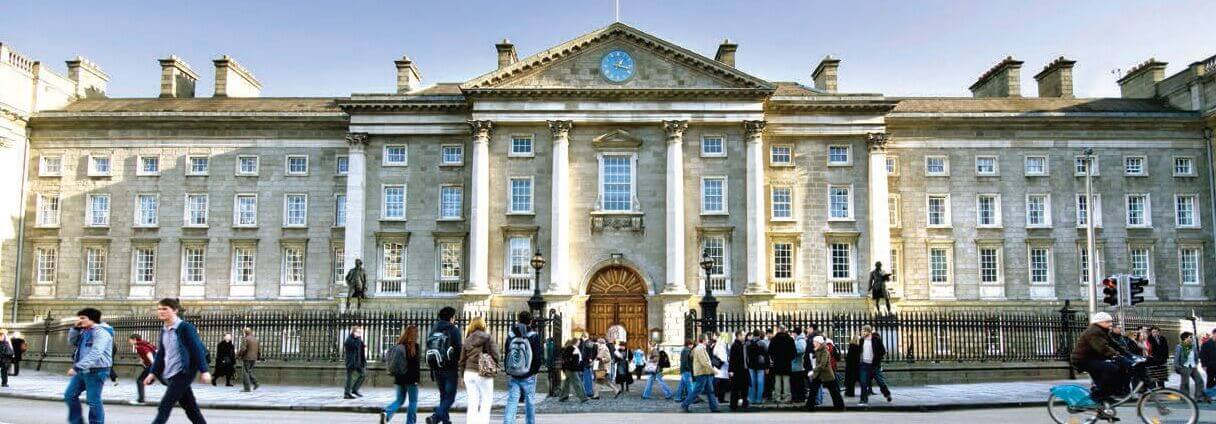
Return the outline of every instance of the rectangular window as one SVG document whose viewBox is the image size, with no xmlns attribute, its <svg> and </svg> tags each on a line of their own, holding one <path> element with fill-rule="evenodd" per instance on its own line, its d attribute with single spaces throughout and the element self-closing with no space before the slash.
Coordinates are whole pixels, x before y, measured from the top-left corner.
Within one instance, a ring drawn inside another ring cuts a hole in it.
<svg viewBox="0 0 1216 424">
<path fill-rule="evenodd" d="M 1000 282 L 1000 249 L 991 247 L 983 247 L 979 249 L 979 264 L 980 282 L 984 284 L 996 284 Z"/>
<path fill-rule="evenodd" d="M 899 170 L 898 157 L 890 155 L 886 157 L 886 169 L 888 176 L 899 176 Z"/>
<path fill-rule="evenodd" d="M 925 171 L 927 176 L 945 176 L 949 175 L 948 160 L 947 156 L 925 156 Z"/>
<path fill-rule="evenodd" d="M 344 246 L 340 245 L 334 246 L 331 250 L 333 267 L 333 279 L 334 283 L 344 284 L 344 274 L 345 270 L 344 265 L 345 261 L 344 252 Z"/>
<path fill-rule="evenodd" d="M 1078 194 L 1076 197 L 1076 208 L 1077 214 L 1076 219 L 1078 227 L 1084 227 L 1088 225 L 1088 219 L 1090 208 L 1085 194 Z M 1095 206 L 1094 210 L 1098 211 L 1094 216 L 1094 226 L 1099 228 L 1102 224 L 1101 207 L 1101 198 L 1099 194 L 1093 194 L 1093 202 Z"/>
<path fill-rule="evenodd" d="M 154 247 L 148 246 L 134 248 L 133 255 L 133 282 L 136 284 L 155 284 L 155 279 L 156 254 Z"/>
<path fill-rule="evenodd" d="M 702 253 L 710 259 L 713 263 L 709 270 L 709 276 L 712 277 L 725 275 L 726 268 L 725 267 L 726 241 L 725 237 L 705 237 L 702 242 Z M 716 286 L 714 290 L 720 290 Z"/>
<path fill-rule="evenodd" d="M 259 172 L 259 160 L 258 156 L 238 156 L 237 161 L 236 175 L 241 176 L 256 176 Z"/>
<path fill-rule="evenodd" d="M 1180 278 L 1182 285 L 1196 285 L 1200 284 L 1200 249 L 1196 247 L 1184 247 L 1180 249 L 1179 258 Z"/>
<path fill-rule="evenodd" d="M 87 225 L 91 227 L 105 227 L 109 225 L 110 207 L 110 199 L 109 195 L 103 194 L 98 195 L 87 195 L 88 204 L 87 219 Z"/>
<path fill-rule="evenodd" d="M 1079 280 L 1080 284 L 1088 284 L 1090 276 L 1089 261 L 1089 249 L 1083 244 L 1078 246 L 1078 261 L 1080 265 Z M 1099 271 L 1102 269 L 1100 265 L 1101 259 L 1101 249 L 1098 250 L 1098 255 L 1095 259 L 1096 264 Z"/>
<path fill-rule="evenodd" d="M 1097 158 L 1093 156 L 1086 156 L 1080 155 L 1075 157 L 1074 163 L 1075 165 L 1075 176 L 1084 176 L 1092 170 L 1092 175 L 1099 175 L 1099 170 L 1097 160 Z"/>
<path fill-rule="evenodd" d="M 1124 171 L 1126 176 L 1147 176 L 1147 170 L 1145 165 L 1146 157 L 1142 156 L 1128 156 L 1124 158 Z"/>
<path fill-rule="evenodd" d="M 335 174 L 339 176 L 349 175 L 349 155 L 335 155 Z"/>
<path fill-rule="evenodd" d="M 949 251 L 945 248 L 937 247 L 929 248 L 929 264 L 930 282 L 934 284 L 949 284 Z"/>
<path fill-rule="evenodd" d="M 602 155 L 601 174 L 602 184 L 601 188 L 602 206 L 603 211 L 632 211 L 633 187 L 633 158 L 629 155 Z"/>
<path fill-rule="evenodd" d="M 990 176 L 998 174 L 998 167 L 997 158 L 994 156 L 976 156 L 975 160 L 976 166 L 976 174 L 983 176 Z"/>
<path fill-rule="evenodd" d="M 347 212 L 347 196 L 344 194 L 337 194 L 335 197 L 335 214 L 334 227 L 344 227 L 346 222 Z"/>
<path fill-rule="evenodd" d="M 949 227 L 950 225 L 949 195 L 928 195 L 927 199 L 927 225 L 933 227 Z"/>
<path fill-rule="evenodd" d="M 851 267 L 852 252 L 851 245 L 846 243 L 831 243 L 830 248 L 831 268 L 830 270 L 832 279 L 843 280 L 848 280 L 852 279 L 852 265 Z"/>
<path fill-rule="evenodd" d="M 257 194 L 238 194 L 235 198 L 235 202 L 236 206 L 234 212 L 234 226 L 243 227 L 252 227 L 257 225 Z"/>
<path fill-rule="evenodd" d="M 205 264 L 205 250 L 203 246 L 184 246 L 182 256 L 182 284 L 203 284 L 205 280 L 204 276 Z"/>
<path fill-rule="evenodd" d="M 283 248 L 283 264 L 282 285 L 303 285 L 305 280 L 304 274 L 305 266 L 305 259 L 304 248 L 299 246 L 287 246 Z"/>
<path fill-rule="evenodd" d="M 62 156 L 41 156 L 39 164 L 39 177 L 58 177 L 62 175 L 62 166 L 63 160 Z"/>
<path fill-rule="evenodd" d="M 208 194 L 187 194 L 185 197 L 185 222 L 184 226 L 191 227 L 202 227 L 207 225 L 208 211 Z"/>
<path fill-rule="evenodd" d="M 290 155 L 285 158 L 287 163 L 286 170 L 286 174 L 297 176 L 307 175 L 308 171 L 308 156 L 304 155 Z"/>
<path fill-rule="evenodd" d="M 898 280 L 901 273 L 900 263 L 902 263 L 901 256 L 901 250 L 897 247 L 890 250 L 891 254 L 890 258 L 891 262 L 888 270 L 890 273 L 890 277 L 889 281 L 891 285 L 887 287 L 889 291 Z"/>
<path fill-rule="evenodd" d="M 303 194 L 286 194 L 284 202 L 284 226 L 299 227 L 305 226 L 307 222 L 307 195 Z"/>
<path fill-rule="evenodd" d="M 383 166 L 407 166 L 407 148 L 403 145 L 386 145 L 384 149 Z"/>
<path fill-rule="evenodd" d="M 999 195 L 995 194 L 981 194 L 977 196 L 977 210 L 978 226 L 983 227 L 999 227 L 1001 223 L 1000 204 Z"/>
<path fill-rule="evenodd" d="M 789 220 L 793 218 L 792 213 L 792 187 L 775 186 L 771 188 L 771 218 L 774 220 Z"/>
<path fill-rule="evenodd" d="M 1050 199 L 1049 195 L 1043 194 L 1028 194 L 1026 198 L 1026 225 L 1029 227 L 1050 227 Z"/>
<path fill-rule="evenodd" d="M 902 215 L 900 198 L 898 194 L 889 194 L 888 200 L 889 227 L 898 228 L 902 226 L 901 219 Z"/>
<path fill-rule="evenodd" d="M 158 199 L 157 195 L 151 194 L 138 194 L 135 200 L 135 211 L 134 222 L 136 227 L 154 227 L 158 225 Z"/>
<path fill-rule="evenodd" d="M 405 211 L 405 201 L 406 193 L 404 185 L 387 185 L 382 188 L 382 219 L 389 220 L 404 220 L 406 216 Z"/>
<path fill-rule="evenodd" d="M 462 246 L 461 242 L 455 241 L 441 241 L 439 245 L 440 266 L 439 273 L 440 280 L 447 281 L 460 281 L 462 274 Z"/>
<path fill-rule="evenodd" d="M 381 278 L 381 283 L 380 292 L 397 293 L 402 293 L 405 264 L 404 260 L 405 250 L 404 244 L 393 242 L 386 242 L 382 244 Z"/>
<path fill-rule="evenodd" d="M 462 215 L 463 188 L 459 186 L 440 186 L 440 204 L 439 219 L 444 220 L 456 220 L 461 219 Z"/>
<path fill-rule="evenodd" d="M 770 147 L 770 166 L 792 166 L 792 146 L 786 145 L 774 145 Z"/>
<path fill-rule="evenodd" d="M 829 186 L 829 219 L 846 220 L 853 218 L 851 190 L 849 186 Z"/>
<path fill-rule="evenodd" d="M 159 157 L 155 156 L 139 156 L 138 159 L 139 166 L 137 171 L 137 175 L 142 176 L 156 176 L 160 174 Z"/>
<path fill-rule="evenodd" d="M 534 153 L 533 148 L 533 140 L 532 136 L 522 135 L 515 135 L 517 136 L 512 136 L 511 141 L 509 156 L 520 157 L 526 157 L 533 156 Z"/>
<path fill-rule="evenodd" d="M 701 209 L 703 214 L 718 213 L 726 213 L 726 177 L 706 177 L 702 179 L 702 205 Z"/>
<path fill-rule="evenodd" d="M 233 284 L 253 285 L 256 280 L 256 251 L 254 247 L 250 246 L 241 246 L 239 247 L 234 247 L 233 254 Z"/>
<path fill-rule="evenodd" d="M 793 278 L 792 243 L 773 243 L 773 278 L 779 280 L 788 280 Z"/>
<path fill-rule="evenodd" d="M 839 145 L 837 146 L 828 146 L 828 165 L 847 165 L 851 164 L 850 147 L 846 145 Z"/>
<path fill-rule="evenodd" d="M 1195 171 L 1193 158 L 1189 157 L 1174 157 L 1174 176 L 1196 176 Z"/>
<path fill-rule="evenodd" d="M 107 263 L 106 249 L 101 247 L 87 247 L 85 250 L 85 268 L 84 272 L 85 276 L 84 282 L 87 284 L 105 284 Z"/>
<path fill-rule="evenodd" d="M 1150 209 L 1149 202 L 1149 194 L 1132 194 L 1126 196 L 1126 225 L 1130 227 L 1147 227 L 1151 226 L 1149 218 Z"/>
<path fill-rule="evenodd" d="M 111 158 L 107 155 L 89 155 L 88 172 L 88 176 L 111 176 Z"/>
<path fill-rule="evenodd" d="M 37 212 L 36 223 L 38 227 L 58 227 L 60 220 L 60 201 L 59 194 L 40 194 L 37 198 Z"/>
<path fill-rule="evenodd" d="M 58 259 L 57 248 L 51 247 L 36 247 L 35 281 L 39 284 L 54 284 L 56 280 Z"/>
<path fill-rule="evenodd" d="M 187 156 L 187 162 L 188 170 L 187 175 L 196 176 L 206 176 L 209 172 L 209 156 Z"/>
<path fill-rule="evenodd" d="M 1175 204 L 1176 226 L 1188 228 L 1199 228 L 1199 217 L 1196 213 L 1198 199 L 1198 195 L 1184 195 L 1180 194 L 1175 196 Z"/>
<path fill-rule="evenodd" d="M 1024 171 L 1026 176 L 1047 176 L 1049 171 L 1047 157 L 1045 156 L 1026 156 L 1024 163 Z"/>
<path fill-rule="evenodd" d="M 533 272 L 530 266 L 530 260 L 532 256 L 531 240 L 529 237 L 515 236 L 509 239 L 508 244 L 508 274 L 513 277 L 531 277 Z M 512 289 L 522 289 L 517 287 L 512 287 Z M 531 289 L 530 285 L 527 289 Z"/>
<path fill-rule="evenodd" d="M 1050 252 L 1049 248 L 1033 247 L 1029 249 L 1029 258 L 1028 262 L 1030 282 L 1032 284 L 1050 284 Z"/>
<path fill-rule="evenodd" d="M 463 164 L 463 146 L 459 145 L 445 145 L 441 147 L 441 165 L 458 166 Z"/>
<path fill-rule="evenodd" d="M 724 138 L 720 136 L 706 136 L 701 138 L 701 155 L 705 157 L 721 157 L 726 155 L 724 144 Z"/>
<path fill-rule="evenodd" d="M 1149 277 L 1151 268 L 1150 251 L 1148 248 L 1138 247 L 1134 247 L 1129 250 L 1129 271 L 1131 275 L 1139 277 Z"/>
<path fill-rule="evenodd" d="M 533 212 L 533 182 L 532 178 L 526 177 L 515 177 L 510 179 L 509 184 L 509 213 L 529 214 Z"/>
</svg>

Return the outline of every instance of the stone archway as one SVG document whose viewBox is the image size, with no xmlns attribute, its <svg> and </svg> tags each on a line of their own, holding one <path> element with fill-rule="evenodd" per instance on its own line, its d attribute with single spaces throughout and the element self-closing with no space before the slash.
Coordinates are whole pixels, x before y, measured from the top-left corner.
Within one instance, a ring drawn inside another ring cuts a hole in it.
<svg viewBox="0 0 1216 424">
<path fill-rule="evenodd" d="M 625 328 L 628 349 L 645 348 L 648 329 L 647 324 L 647 290 L 645 281 L 638 272 L 631 268 L 618 265 L 601 268 L 591 279 L 587 289 L 588 300 L 586 306 L 586 331 L 593 336 L 603 336 L 611 326 L 619 325 Z"/>
</svg>

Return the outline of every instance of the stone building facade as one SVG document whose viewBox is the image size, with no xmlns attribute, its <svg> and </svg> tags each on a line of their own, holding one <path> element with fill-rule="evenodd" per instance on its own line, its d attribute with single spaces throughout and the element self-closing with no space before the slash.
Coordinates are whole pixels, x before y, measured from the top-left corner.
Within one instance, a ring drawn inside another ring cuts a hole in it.
<svg viewBox="0 0 1216 424">
<path fill-rule="evenodd" d="M 87 60 L 69 61 L 69 77 L 60 77 L 4 46 L 0 50 L 3 164 L 6 198 L 0 275 L 12 317 L 61 316 L 84 304 L 99 305 L 113 313 L 141 313 L 158 297 L 179 296 L 196 309 L 336 308 L 347 291 L 341 277 L 357 258 L 365 263 L 372 289 L 368 309 L 420 309 L 452 304 L 469 310 L 523 309 L 537 284 L 550 306 L 566 313 L 568 325 L 598 332 L 620 322 L 632 333 L 660 327 L 669 341 L 682 339 L 682 317 L 711 285 L 725 312 L 866 308 L 867 274 L 880 260 L 896 275 L 891 289 L 898 309 L 1046 309 L 1085 299 L 1086 214 L 1095 209 L 1097 274 L 1134 273 L 1150 277 L 1149 308 L 1166 313 L 1210 309 L 1213 277 L 1211 134 L 1216 96 L 1212 58 L 1165 79 L 1163 63 L 1148 61 L 1121 78 L 1122 98 L 1074 98 L 1071 60 L 1055 60 L 1036 75 L 1039 97 L 1021 96 L 1021 62 L 1008 57 L 978 78 L 971 98 L 903 98 L 838 91 L 839 60 L 826 57 L 812 73 L 813 84 L 765 81 L 735 68 L 736 44 L 724 41 L 712 59 L 618 22 L 521 60 L 507 40 L 497 45 L 499 67 L 470 81 L 423 86 L 419 66 L 406 57 L 396 60 L 397 90 L 338 98 L 262 98 L 258 78 L 227 55 L 215 60 L 216 95 L 196 98 L 197 72 L 177 56 L 163 59 L 159 98 L 107 99 L 104 72 Z M 549 260 L 538 281 L 528 262 L 536 251 Z M 1084 170 L 1092 165 L 1093 208 L 1086 207 Z M 698 265 L 705 254 L 714 262 L 708 278 Z"/>
</svg>

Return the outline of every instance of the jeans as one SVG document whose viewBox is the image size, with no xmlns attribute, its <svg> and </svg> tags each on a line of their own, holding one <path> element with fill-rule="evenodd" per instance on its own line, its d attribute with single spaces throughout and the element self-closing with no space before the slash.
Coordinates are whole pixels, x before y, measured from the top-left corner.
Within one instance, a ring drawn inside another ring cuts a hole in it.
<svg viewBox="0 0 1216 424">
<path fill-rule="evenodd" d="M 703 393 L 706 397 L 710 411 L 715 412 L 719 412 L 719 404 L 714 389 L 714 380 L 713 375 L 696 376 L 690 386 L 689 391 L 682 402 L 681 407 L 685 410 Z"/>
<path fill-rule="evenodd" d="M 150 373 L 150 369 L 145 367 L 142 370 L 136 380 L 137 394 L 137 402 L 143 403 L 145 399 L 145 388 L 144 381 Z"/>
<path fill-rule="evenodd" d="M 789 402 L 792 398 L 792 394 L 790 390 L 790 375 L 784 375 L 778 374 L 774 376 L 775 387 L 771 398 L 776 402 L 781 403 Z"/>
<path fill-rule="evenodd" d="M 595 397 L 597 394 L 594 385 L 595 374 L 591 366 L 584 366 L 581 376 L 584 390 L 586 397 Z"/>
<path fill-rule="evenodd" d="M 1077 368 L 1088 373 L 1096 386 L 1089 396 L 1096 401 L 1100 401 L 1107 397 L 1116 395 L 1128 391 L 1128 374 L 1119 363 L 1114 360 L 1090 359 L 1077 364 Z"/>
<path fill-rule="evenodd" d="M 586 396 L 580 381 L 581 379 L 579 371 L 563 370 L 562 373 L 564 378 L 560 385 L 560 389 L 558 393 L 559 399 L 566 399 L 572 394 L 577 396 L 581 400 L 585 400 Z"/>
<path fill-rule="evenodd" d="M 467 394 L 467 405 L 466 424 L 488 424 L 490 419 L 490 415 L 493 404 L 493 378 L 481 376 L 477 371 L 464 371 L 463 378 Z"/>
<path fill-rule="evenodd" d="M 440 395 L 440 400 L 431 416 L 434 422 L 439 423 L 451 423 L 449 411 L 456 398 L 458 382 L 457 370 L 440 370 L 435 372 L 435 377 Z"/>
<path fill-rule="evenodd" d="M 871 364 L 865 363 L 861 363 L 859 369 L 860 397 L 860 402 L 864 403 L 868 401 L 869 396 L 871 392 L 871 380 L 876 381 L 881 392 L 884 396 L 889 397 L 891 393 L 886 384 L 881 368 L 876 368 Z"/>
<path fill-rule="evenodd" d="M 247 360 L 243 360 L 243 389 L 248 392 L 252 386 L 258 386 L 257 380 L 254 374 L 254 368 L 257 361 Z"/>
<path fill-rule="evenodd" d="M 166 390 L 159 404 L 157 414 L 152 424 L 164 424 L 168 420 L 174 406 L 180 404 L 191 423 L 198 424 L 205 424 L 206 420 L 201 413 L 191 387 L 194 376 L 193 372 L 183 371 L 165 381 Z"/>
<path fill-rule="evenodd" d="M 649 376 L 647 384 L 644 389 L 641 397 L 644 399 L 649 399 L 651 395 L 653 387 L 657 384 L 662 391 L 665 399 L 671 399 L 673 395 L 672 391 L 662 379 L 662 375 L 657 372 L 648 373 Z"/>
<path fill-rule="evenodd" d="M 1204 399 L 1206 396 L 1204 388 L 1204 383 L 1197 367 L 1180 367 L 1181 371 L 1181 381 L 1180 390 L 1184 393 L 1190 394 L 1190 385 L 1193 379 L 1195 386 L 1193 396 L 1194 399 Z"/>
<path fill-rule="evenodd" d="M 504 414 L 504 424 L 515 424 L 518 407 L 518 401 L 521 396 L 524 400 L 525 418 L 525 424 L 535 424 L 535 411 L 534 407 L 536 384 L 536 375 L 522 379 L 512 377 L 508 378 L 507 387 L 508 391 Z"/>
<path fill-rule="evenodd" d="M 681 401 L 688 396 L 688 394 L 692 391 L 693 377 L 691 371 L 687 372 L 681 372 L 680 377 L 680 382 L 676 390 L 675 397 L 675 401 Z"/>
<path fill-rule="evenodd" d="M 78 371 L 71 379 L 64 393 L 64 400 L 68 407 L 68 423 L 73 424 L 83 424 L 82 413 L 79 397 L 82 392 L 86 392 L 86 402 L 89 407 L 88 420 L 89 424 L 102 424 L 105 420 L 104 408 L 102 402 L 102 390 L 109 370 L 101 369 L 94 371 Z"/>
<path fill-rule="evenodd" d="M 761 369 L 749 369 L 751 384 L 749 388 L 748 397 L 749 403 L 753 406 L 762 404 L 763 400 L 765 376 L 765 370 Z"/>
<path fill-rule="evenodd" d="M 395 385 L 395 389 L 396 395 L 395 400 L 385 407 L 386 422 L 391 422 L 392 418 L 406 400 L 408 395 L 409 400 L 407 410 L 406 424 L 415 424 L 419 400 L 418 389 L 418 384 L 412 384 L 407 386 L 399 385 Z"/>
</svg>

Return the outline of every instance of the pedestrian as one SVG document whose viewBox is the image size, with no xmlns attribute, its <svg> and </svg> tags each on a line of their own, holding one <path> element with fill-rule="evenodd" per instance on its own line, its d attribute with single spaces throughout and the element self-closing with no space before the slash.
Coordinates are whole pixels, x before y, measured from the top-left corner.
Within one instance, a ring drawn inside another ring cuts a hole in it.
<svg viewBox="0 0 1216 424">
<path fill-rule="evenodd" d="M 624 393 L 629 392 L 630 386 L 634 380 L 631 368 L 631 355 L 626 346 L 626 341 L 620 341 L 613 354 L 613 359 L 612 366 L 615 373 L 615 382 L 618 387 L 617 393 L 615 397 L 618 398 Z"/>
<path fill-rule="evenodd" d="M 158 376 L 167 386 L 159 405 L 153 424 L 163 424 L 167 421 L 175 405 L 180 404 L 188 418 L 193 424 L 202 424 L 206 422 L 198 406 L 191 387 L 196 373 L 201 374 L 201 380 L 205 385 L 212 380 L 206 359 L 206 349 L 195 326 L 179 317 L 182 307 L 177 298 L 163 298 L 158 303 L 156 312 L 163 325 L 159 340 L 159 348 L 155 355 L 153 364 L 149 376 L 145 377 L 144 384 L 149 386 Z"/>
<path fill-rule="evenodd" d="M 714 391 L 714 380 L 715 370 L 712 364 L 709 347 L 710 334 L 706 333 L 700 336 L 697 344 L 692 353 L 693 373 L 694 381 L 680 406 L 683 412 L 688 412 L 691 405 L 700 395 L 704 394 L 711 412 L 719 412 L 719 406 L 717 397 Z"/>
<path fill-rule="evenodd" d="M 586 402 L 587 398 L 584 390 L 581 384 L 581 374 L 582 370 L 581 359 L 581 353 L 579 347 L 579 339 L 573 338 L 566 342 L 561 352 L 561 368 L 564 379 L 561 383 L 561 388 L 558 394 L 559 402 L 564 402 L 568 400 L 571 393 L 575 394 L 579 398 L 580 402 Z"/>
<path fill-rule="evenodd" d="M 813 339 L 814 353 L 814 364 L 811 374 L 810 393 L 818 393 L 822 386 L 826 388 L 832 399 L 834 409 L 840 411 L 844 410 L 844 404 L 835 375 L 831 367 L 831 355 L 828 351 L 826 341 L 823 336 L 817 336 Z M 808 396 L 806 409 L 813 412 L 818 404 L 815 396 Z"/>
<path fill-rule="evenodd" d="M 1199 359 L 1200 365 L 1204 368 L 1207 380 L 1205 385 L 1208 390 L 1216 387 L 1216 329 L 1213 329 L 1209 337 L 1199 346 Z"/>
<path fill-rule="evenodd" d="M 75 347 L 73 355 L 73 366 L 66 372 L 71 378 L 64 394 L 64 399 L 68 408 L 68 423 L 73 424 L 83 424 L 81 405 L 79 399 L 80 393 L 86 393 L 86 402 L 89 407 L 88 420 L 89 424 L 101 424 L 106 420 L 102 400 L 102 391 L 113 361 L 113 329 L 107 324 L 101 322 L 101 311 L 90 307 L 77 311 L 77 321 L 73 327 L 69 329 L 68 342 Z"/>
<path fill-rule="evenodd" d="M 680 381 L 676 390 L 675 399 L 676 402 L 682 402 L 691 390 L 693 373 L 691 356 L 694 348 L 694 343 L 692 339 L 685 339 L 683 347 L 680 354 Z"/>
<path fill-rule="evenodd" d="M 663 370 L 671 365 L 669 360 L 665 359 L 668 355 L 659 348 L 655 342 L 651 341 L 649 344 L 649 352 L 647 356 L 647 361 L 644 367 L 644 371 L 649 378 L 641 396 L 642 399 L 649 399 L 651 395 L 653 387 L 657 385 L 663 393 L 664 399 L 670 400 L 675 396 L 673 392 L 662 379 Z"/>
<path fill-rule="evenodd" d="M 488 424 L 493 401 L 493 379 L 502 363 L 495 342 L 488 333 L 484 317 L 474 317 L 469 322 L 463 344 L 462 354 L 459 363 L 459 373 L 463 379 L 467 393 L 467 424 Z"/>
<path fill-rule="evenodd" d="M 860 399 L 859 406 L 867 406 L 872 381 L 877 382 L 880 390 L 887 402 L 891 402 L 892 397 L 882 372 L 882 362 L 886 352 L 882 338 L 878 333 L 874 332 L 871 326 L 866 325 L 862 327 L 862 337 L 860 341 L 861 349 L 858 378 L 860 383 Z"/>
<path fill-rule="evenodd" d="M 710 335 L 710 359 L 715 371 L 714 379 L 715 389 L 719 405 L 728 402 L 726 397 L 730 390 L 730 377 L 728 344 L 725 340 L 729 340 L 729 333 L 724 333 L 721 338 L 713 334 Z"/>
<path fill-rule="evenodd" d="M 409 325 L 403 331 L 397 340 L 395 345 L 389 349 L 385 355 L 386 369 L 393 378 L 396 395 L 394 401 L 387 405 L 381 413 L 380 420 L 381 424 L 389 423 L 400 407 L 408 399 L 406 424 L 415 424 L 419 400 L 418 388 L 420 380 L 420 362 L 419 331 L 417 326 Z"/>
<path fill-rule="evenodd" d="M 227 388 L 232 386 L 231 380 L 235 373 L 236 352 L 232 334 L 227 332 L 223 336 L 222 340 L 217 345 L 216 350 L 215 371 L 213 374 L 212 386 L 217 385 L 219 378 L 224 377 Z"/>
<path fill-rule="evenodd" d="M 845 383 L 844 391 L 846 397 L 855 397 L 856 387 L 859 383 L 860 361 L 862 351 L 860 335 L 854 335 L 850 340 L 848 344 L 845 356 L 846 369 L 845 370 Z"/>
<path fill-rule="evenodd" d="M 1148 327 L 1147 345 L 1150 347 L 1147 353 L 1150 358 L 1149 365 L 1164 366 L 1168 361 L 1170 353 L 1167 339 L 1161 333 L 1159 328 L 1155 326 Z M 1156 381 L 1155 383 L 1158 388 L 1164 387 L 1164 381 Z"/>
<path fill-rule="evenodd" d="M 734 339 L 728 351 L 728 365 L 731 395 L 730 400 L 730 409 L 733 411 L 738 409 L 741 401 L 742 410 L 747 411 L 751 402 L 748 396 L 750 385 L 750 371 L 747 359 L 748 355 L 746 351 L 749 344 L 745 343 L 748 334 L 740 330 L 734 333 Z"/>
<path fill-rule="evenodd" d="M 761 340 L 761 343 L 764 349 L 768 354 L 769 358 L 768 366 L 765 370 L 764 377 L 764 383 L 761 400 L 763 401 L 771 401 L 773 392 L 775 387 L 775 374 L 772 373 L 773 362 L 771 356 L 770 344 L 772 338 L 775 334 L 772 328 L 765 329 L 764 335 Z"/>
<path fill-rule="evenodd" d="M 595 378 L 594 369 L 595 362 L 598 355 L 598 347 L 585 331 L 581 331 L 582 339 L 580 346 L 580 350 L 582 365 L 582 381 L 585 393 L 589 399 L 598 400 L 599 396 L 594 383 Z"/>
<path fill-rule="evenodd" d="M 0 329 L 0 388 L 8 388 L 9 367 L 15 355 L 6 329 Z"/>
<path fill-rule="evenodd" d="M 112 361 L 111 366 L 109 371 L 108 376 L 113 386 L 118 386 L 118 378 L 116 370 Z M 117 357 L 117 344 L 111 342 L 111 358 Z"/>
<path fill-rule="evenodd" d="M 438 313 L 438 317 L 428 333 L 424 355 L 431 371 L 432 380 L 436 382 L 440 396 L 439 402 L 432 414 L 426 418 L 426 424 L 451 424 L 449 413 L 451 407 L 455 400 L 458 383 L 458 363 L 459 356 L 462 351 L 462 338 L 459 330 L 452 322 L 457 310 L 449 306 L 444 306 Z"/>
<path fill-rule="evenodd" d="M 24 354 L 27 350 L 28 346 L 24 338 L 20 332 L 14 332 L 10 341 L 14 351 L 13 368 L 12 376 L 19 376 L 21 362 Z"/>
<path fill-rule="evenodd" d="M 1197 350 L 1194 345 L 1194 335 L 1190 332 L 1184 332 L 1180 334 L 1180 343 L 1177 345 L 1174 356 L 1174 369 L 1181 377 L 1180 390 L 1184 393 L 1190 392 L 1190 385 L 1193 380 L 1195 388 L 1193 398 L 1197 401 L 1205 402 L 1210 400 L 1206 394 L 1204 382 L 1198 368 L 1198 357 Z"/>
<path fill-rule="evenodd" d="M 807 373 L 806 366 L 804 359 L 807 350 L 808 341 L 802 327 L 795 327 L 793 335 L 795 354 L 792 361 L 790 379 L 790 384 L 793 395 L 790 403 L 800 404 L 805 402 L 806 392 Z"/>
<path fill-rule="evenodd" d="M 646 361 L 646 355 L 642 348 L 640 347 L 633 350 L 632 355 L 633 372 L 636 380 L 640 380 L 642 377 Z"/>
<path fill-rule="evenodd" d="M 156 346 L 143 339 L 140 334 L 134 333 L 129 336 L 128 340 L 141 363 L 142 369 L 136 380 L 137 392 L 137 399 L 128 403 L 135 405 L 139 405 L 144 403 L 145 399 L 145 386 L 144 381 L 148 376 L 153 363 L 156 350 Z"/>
<path fill-rule="evenodd" d="M 539 334 L 532 328 L 533 316 L 529 311 L 520 311 L 517 316 L 517 322 L 512 326 L 506 343 L 503 368 L 507 378 L 507 398 L 504 414 L 504 424 L 515 424 L 519 400 L 523 398 L 526 424 L 535 424 L 536 387 L 537 377 L 542 364 L 541 351 L 542 347 Z"/>
<path fill-rule="evenodd" d="M 246 327 L 242 329 L 243 337 L 241 348 L 237 355 L 242 362 L 243 370 L 243 392 L 249 392 L 252 390 L 257 390 L 260 386 L 255 376 L 254 371 L 256 364 L 260 359 L 260 345 L 251 328 Z"/>
<path fill-rule="evenodd" d="M 772 360 L 771 372 L 775 385 L 772 398 L 776 403 L 787 403 L 792 400 L 793 394 L 791 390 L 790 377 L 792 370 L 792 366 L 796 352 L 794 340 L 789 334 L 785 326 L 778 326 L 775 335 L 770 339 L 769 354 Z"/>
<path fill-rule="evenodd" d="M 597 356 L 595 368 L 597 372 L 604 382 L 604 385 L 608 387 L 611 392 L 620 393 L 620 388 L 615 382 L 615 371 L 612 365 L 612 350 L 608 347 L 607 340 L 602 337 L 597 340 Z"/>
<path fill-rule="evenodd" d="M 755 406 L 762 405 L 766 374 L 769 367 L 770 361 L 767 350 L 763 341 L 764 334 L 759 329 L 753 332 L 751 339 L 746 346 L 746 361 L 748 366 L 750 386 L 748 399 L 750 406 Z"/>
<path fill-rule="evenodd" d="M 344 399 L 353 399 L 364 396 L 359 391 L 365 379 L 367 362 L 366 344 L 363 338 L 363 330 L 361 326 L 353 326 L 343 344 L 345 370 Z"/>
</svg>

